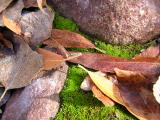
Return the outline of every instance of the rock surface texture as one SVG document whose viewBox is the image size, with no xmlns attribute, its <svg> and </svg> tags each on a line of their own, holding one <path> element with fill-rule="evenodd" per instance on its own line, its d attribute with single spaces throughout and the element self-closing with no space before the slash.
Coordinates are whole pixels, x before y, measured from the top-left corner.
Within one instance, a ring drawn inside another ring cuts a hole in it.
<svg viewBox="0 0 160 120">
<path fill-rule="evenodd" d="M 160 35 L 160 1 L 158 0 L 50 0 L 51 4 L 54 8 L 67 17 L 72 18 L 80 26 L 82 30 L 86 32 L 96 36 L 99 38 L 103 39 L 107 42 L 114 43 L 119 43 L 124 44 L 136 42 L 139 43 L 143 43 L 148 41 Z"/>
<path fill-rule="evenodd" d="M 56 113 L 58 112 L 59 106 L 59 94 L 62 89 L 66 78 L 68 67 L 66 64 L 63 64 L 59 69 L 54 72 L 51 72 L 44 76 L 44 77 L 34 80 L 33 80 L 32 84 L 24 88 L 25 89 L 18 90 L 15 92 L 14 93 L 7 103 L 5 110 L 2 117 L 2 120 L 48 120 L 55 117 Z"/>
</svg>

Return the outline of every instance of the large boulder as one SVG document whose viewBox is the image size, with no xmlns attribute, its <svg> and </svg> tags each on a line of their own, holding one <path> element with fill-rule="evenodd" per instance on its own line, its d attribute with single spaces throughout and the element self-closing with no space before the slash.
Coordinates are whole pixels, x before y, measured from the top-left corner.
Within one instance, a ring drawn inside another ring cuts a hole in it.
<svg viewBox="0 0 160 120">
<path fill-rule="evenodd" d="M 135 42 L 142 43 L 146 42 L 160 35 L 160 0 L 49 0 L 53 6 L 57 11 L 61 13 L 65 16 L 71 18 L 79 25 L 82 30 L 98 37 L 105 40 L 106 42 L 115 43 L 119 43 L 124 44 L 131 43 Z"/>
</svg>

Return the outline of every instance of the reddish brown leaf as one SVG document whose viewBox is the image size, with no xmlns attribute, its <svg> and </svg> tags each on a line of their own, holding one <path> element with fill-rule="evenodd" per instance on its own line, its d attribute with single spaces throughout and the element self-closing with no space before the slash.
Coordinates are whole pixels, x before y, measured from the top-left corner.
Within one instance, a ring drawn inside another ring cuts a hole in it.
<svg viewBox="0 0 160 120">
<path fill-rule="evenodd" d="M 81 66 L 79 66 L 83 69 L 89 74 L 93 82 L 106 96 L 108 96 L 116 102 L 124 106 L 134 115 L 139 119 L 142 120 L 155 120 L 160 117 L 160 107 L 158 103 L 155 99 L 152 93 L 152 90 L 154 79 L 148 80 L 150 78 L 145 77 L 142 73 L 132 72 L 134 71 L 128 71 L 117 69 L 115 69 L 115 74 L 116 72 L 117 79 L 112 75 L 108 75 L 106 79 L 106 77 L 103 77 L 95 72 L 92 72 L 88 70 Z M 124 81 L 125 79 L 128 81 Z M 123 79 L 123 82 L 122 80 L 120 79 Z M 137 78 L 137 82 L 136 80 Z"/>
<path fill-rule="evenodd" d="M 140 58 L 136 60 L 137 59 L 129 60 L 125 59 L 116 57 L 113 57 L 108 55 L 92 53 L 83 53 L 82 55 L 74 59 L 70 60 L 70 62 L 81 64 L 85 66 L 86 67 L 97 70 L 107 73 L 105 72 L 113 72 L 115 67 L 120 69 L 133 71 L 142 72 L 147 76 L 157 77 L 160 73 L 160 58 Z"/>
<path fill-rule="evenodd" d="M 66 48 L 96 48 L 94 44 L 93 44 L 87 39 L 81 35 L 77 33 L 72 32 L 65 30 L 53 29 L 52 32 L 52 38 L 44 41 L 43 43 L 51 47 L 57 47 L 57 45 L 56 45 L 54 40 L 55 40 L 60 44 Z"/>
<path fill-rule="evenodd" d="M 160 107 L 158 103 L 154 97 L 152 91 L 153 86 L 153 82 L 159 78 L 153 79 L 155 78 L 150 79 L 146 77 L 141 73 L 134 72 L 130 71 L 126 71 L 118 69 L 115 69 L 118 81 L 120 80 L 119 84 L 118 85 L 119 91 L 123 100 L 122 106 L 123 105 L 133 114 L 138 118 L 142 120 L 155 120 L 160 117 Z M 123 78 L 124 79 L 128 79 L 128 82 L 121 82 L 122 76 Z"/>
<path fill-rule="evenodd" d="M 54 39 L 54 43 L 56 47 L 54 48 L 57 48 L 57 53 L 58 53 L 65 57 L 65 58 L 69 57 L 69 54 L 65 48 L 55 40 Z"/>
<path fill-rule="evenodd" d="M 43 69 L 48 70 L 50 70 L 57 67 L 63 62 L 66 60 L 63 58 L 64 57 L 53 52 L 51 52 L 47 50 L 40 48 L 39 49 L 38 47 L 37 52 L 43 56 L 43 61 L 44 59 L 43 65 Z"/>
<path fill-rule="evenodd" d="M 117 78 L 120 82 L 127 83 L 129 82 L 135 84 L 140 84 L 145 82 L 144 79 L 145 81 L 145 77 L 146 76 L 142 75 L 142 73 L 134 71 L 121 70 L 117 68 L 114 69 L 114 70 L 116 74 Z"/>
<path fill-rule="evenodd" d="M 160 45 L 159 44 L 155 46 L 152 46 L 148 48 L 138 55 L 137 55 L 133 58 L 137 59 L 139 57 L 159 57 L 160 55 Z"/>
<path fill-rule="evenodd" d="M 149 56 L 149 55 L 151 51 L 146 51 L 145 54 L 141 54 L 133 59 L 129 60 L 115 57 L 112 57 L 108 55 L 85 53 L 81 56 L 70 61 L 72 62 L 84 65 L 84 66 L 97 70 L 108 73 L 108 74 L 107 78 L 115 73 L 116 77 L 116 82 L 110 80 L 98 75 L 94 75 L 96 74 L 96 72 L 92 72 L 85 69 L 84 67 L 80 66 L 82 68 L 91 76 L 92 80 L 99 89 L 107 96 L 108 96 L 115 101 L 120 104 L 124 106 L 134 115 L 139 119 L 144 120 L 155 120 L 160 117 L 160 107 L 153 94 L 153 84 L 157 81 L 160 74 L 160 58 L 156 55 L 160 55 L 156 52 L 153 52 L 154 56 Z"/>
<path fill-rule="evenodd" d="M 64 57 L 60 55 L 55 53 L 48 50 L 42 49 L 43 48 L 39 48 L 38 47 L 37 52 L 43 56 L 43 69 L 45 70 L 49 70 L 57 68 L 61 63 L 66 61 L 69 60 L 73 59 L 80 56 L 82 54 L 76 54 L 67 58 L 62 58 Z"/>
</svg>

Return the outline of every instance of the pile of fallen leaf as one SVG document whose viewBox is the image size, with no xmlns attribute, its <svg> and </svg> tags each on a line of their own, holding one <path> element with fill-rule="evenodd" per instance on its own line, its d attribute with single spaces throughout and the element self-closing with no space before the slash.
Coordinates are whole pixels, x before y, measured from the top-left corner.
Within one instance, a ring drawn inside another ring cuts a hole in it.
<svg viewBox="0 0 160 120">
<path fill-rule="evenodd" d="M 84 37 L 79 34 L 65 30 L 52 29 L 53 14 L 52 11 L 47 8 L 42 8 L 43 4 L 45 4 L 45 0 L 16 0 L 18 1 L 7 0 L 7 2 L 2 3 L 5 8 L 0 8 L 1 16 L 1 26 L 5 26 L 10 29 L 1 28 L 0 33 L 0 87 L 1 100 L 0 104 L 2 109 L 2 120 L 19 119 L 27 119 L 29 120 L 54 118 L 59 108 L 59 94 L 64 84 L 66 77 L 68 68 L 65 62 L 70 62 L 79 64 L 79 67 L 85 70 L 89 74 L 81 85 L 82 89 L 87 91 L 92 90 L 94 96 L 106 105 L 111 106 L 115 104 L 115 102 L 122 105 L 127 108 L 129 112 L 130 112 L 139 119 L 144 120 L 156 120 L 160 115 L 160 104 L 159 106 L 160 98 L 160 80 L 158 80 L 160 73 L 160 45 L 151 46 L 140 54 L 129 60 L 104 54 L 96 53 L 88 53 L 72 52 L 65 49 L 68 48 L 90 48 L 98 50 L 100 52 L 105 52 L 97 48 L 97 47 Z M 23 8 L 39 6 L 40 10 L 32 12 L 21 13 Z M 43 47 L 39 48 L 35 47 L 41 43 Z M 98 72 L 93 72 L 85 68 L 89 68 Z"/>
<path fill-rule="evenodd" d="M 110 55 L 95 53 L 88 53 L 72 52 L 66 51 L 65 47 L 66 48 L 92 48 L 97 49 L 92 43 L 82 36 L 76 33 L 70 32 L 65 30 L 61 30 L 53 29 L 52 32 L 52 37 L 49 39 L 44 41 L 43 44 L 47 45 L 47 47 L 52 48 L 58 48 L 59 53 L 64 56 L 51 57 L 49 58 L 46 57 L 54 53 L 49 52 L 46 56 L 47 51 L 43 49 L 38 49 L 38 52 L 44 56 L 45 64 L 45 69 L 49 70 L 51 66 L 55 68 L 57 65 L 63 61 L 68 61 L 73 63 L 80 64 L 79 67 L 85 70 L 89 74 L 83 82 L 81 88 L 85 90 L 92 90 L 94 96 L 105 104 L 111 106 L 115 104 L 115 102 L 125 106 L 128 110 L 130 112 L 139 119 L 144 120 L 156 120 L 160 115 L 160 106 L 158 102 L 160 93 L 160 86 L 158 78 L 160 75 L 160 45 L 152 46 L 145 50 L 141 53 L 130 60 L 122 58 L 110 56 Z M 82 66 L 99 71 L 95 72 L 90 71 Z M 49 60 L 51 62 L 48 64 Z"/>
<path fill-rule="evenodd" d="M 68 61 L 74 63 L 80 64 L 86 67 L 91 69 L 98 70 L 98 72 L 92 72 L 83 67 L 78 65 L 83 69 L 90 75 L 85 79 L 81 86 L 82 89 L 87 90 L 92 90 L 95 96 L 100 100 L 106 105 L 112 105 L 116 102 L 124 106 L 134 115 L 138 118 L 142 120 L 156 120 L 160 115 L 160 106 L 156 100 L 157 96 L 159 99 L 159 84 L 158 86 L 158 90 L 153 92 L 153 86 L 157 81 L 160 74 L 160 45 L 152 46 L 147 49 L 140 54 L 136 56 L 131 60 L 115 57 L 109 55 L 94 53 L 85 53 L 73 52 L 69 52 L 64 48 L 92 48 L 97 49 L 94 45 L 82 36 L 76 33 L 71 32 L 64 30 L 59 30 L 53 29 L 51 38 L 42 42 L 50 48 L 58 48 L 59 53 L 65 57 L 65 58 L 59 56 L 55 57 L 56 55 L 48 51 L 48 55 L 46 50 L 42 49 L 38 49 L 38 52 L 44 56 L 45 60 L 44 65 L 47 70 L 54 68 L 63 61 Z"/>
</svg>

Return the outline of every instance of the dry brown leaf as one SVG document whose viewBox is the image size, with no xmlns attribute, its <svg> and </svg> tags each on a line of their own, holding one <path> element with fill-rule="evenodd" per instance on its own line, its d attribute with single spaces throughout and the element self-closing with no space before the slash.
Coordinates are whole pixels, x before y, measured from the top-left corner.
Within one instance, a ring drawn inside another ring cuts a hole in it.
<svg viewBox="0 0 160 120">
<path fill-rule="evenodd" d="M 71 32 L 67 30 L 52 29 L 52 38 L 44 41 L 43 43 L 51 47 L 57 47 L 56 43 L 55 45 L 55 41 L 56 41 L 60 44 L 66 48 L 96 48 L 94 44 L 93 44 L 87 39 L 81 35 L 77 33 Z"/>
<path fill-rule="evenodd" d="M 92 81 L 90 77 L 88 75 L 82 83 L 85 81 L 89 81 L 87 82 L 88 86 L 86 87 L 90 87 L 87 89 L 91 89 L 93 93 L 94 96 L 106 106 L 112 106 L 116 103 L 115 102 L 105 95 L 103 94 L 101 90 L 100 91 L 98 87 L 96 87 L 96 86 Z"/>
<path fill-rule="evenodd" d="M 153 83 L 155 81 L 154 77 L 153 79 L 147 80 L 150 79 L 146 77 L 141 73 L 137 74 L 136 72 L 133 77 L 133 71 L 126 71 L 118 69 L 115 69 L 115 70 L 117 77 L 117 78 L 119 82 L 119 86 L 118 84 L 119 91 L 123 100 L 123 103 L 126 108 L 133 114 L 138 118 L 142 120 L 155 120 L 160 117 L 160 107 L 158 103 L 155 99 L 152 93 Z M 135 80 L 133 79 L 137 79 L 137 83 L 136 80 L 134 83 L 132 80 L 125 83 L 126 82 L 121 82 L 121 80 L 119 81 L 119 78 L 121 78 L 122 73 L 124 78 L 126 74 L 126 79 L 129 78 Z M 130 73 L 130 78 L 129 76 Z M 141 81 L 140 83 L 138 82 Z"/>
<path fill-rule="evenodd" d="M 55 40 L 55 45 L 57 49 L 57 53 L 58 53 L 65 57 L 65 58 L 69 57 L 69 54 L 65 48 Z"/>
<path fill-rule="evenodd" d="M 135 71 L 144 73 L 147 77 L 155 77 L 159 76 L 160 72 L 160 58 L 147 58 L 142 57 L 138 59 L 129 60 L 117 57 L 114 57 L 109 55 L 93 53 L 83 53 L 82 55 L 78 57 L 71 60 L 69 61 L 71 62 L 80 64 L 85 66 L 86 67 L 97 70 L 104 72 L 104 73 L 109 72 L 113 72 L 115 67 L 116 68 L 117 68 L 125 70 Z M 72 51 L 71 55 L 73 53 Z"/>
<path fill-rule="evenodd" d="M 92 87 L 92 91 L 95 97 L 100 101 L 106 106 L 114 106 L 115 104 L 115 102 L 105 95 L 104 95 L 102 91 L 101 93 L 101 90 L 97 87 L 95 86 L 97 85 L 93 85 Z"/>
<path fill-rule="evenodd" d="M 21 28 L 19 24 L 14 21 L 10 19 L 5 16 L 3 16 L 3 19 L 2 17 L 4 25 L 17 34 L 21 35 Z"/>
<path fill-rule="evenodd" d="M 42 60 L 42 56 L 35 52 L 29 47 L 27 43 L 25 43 L 23 39 L 17 36 L 12 36 L 12 40 L 14 47 L 15 53 L 11 52 L 3 54 L 5 55 L 4 57 L 0 59 L 0 80 L 1 84 L 5 87 L 6 91 L 5 92 L 9 89 L 20 88 L 30 84 L 33 78 L 35 77 L 42 67 L 43 62 Z"/>
<path fill-rule="evenodd" d="M 155 57 L 153 58 L 158 57 L 160 56 L 160 44 L 153 46 L 151 46 L 138 55 L 135 56 L 134 59 L 138 59 L 140 57 Z"/>
<path fill-rule="evenodd" d="M 116 78 L 117 76 L 117 80 L 116 82 L 112 81 L 108 82 L 107 81 L 106 79 L 99 75 L 97 76 L 95 75 L 96 73 L 91 72 L 82 67 L 84 69 L 88 72 L 92 80 L 95 84 L 102 92 L 113 100 L 120 104 L 124 106 L 134 115 L 138 118 L 142 120 L 155 120 L 160 117 L 160 107 L 154 96 L 152 92 L 153 90 L 153 82 L 154 84 L 156 80 L 157 82 L 158 77 L 160 74 L 160 58 L 158 57 L 157 57 L 159 49 L 156 48 L 156 52 L 151 50 L 152 49 L 147 50 L 143 53 L 131 60 L 123 59 L 106 55 L 98 54 L 83 54 L 79 57 L 72 60 L 70 60 L 76 62 L 74 63 L 79 63 L 93 69 L 99 70 L 105 72 L 112 72 L 113 75 L 115 71 Z M 155 57 L 151 56 L 147 56 L 151 54 L 152 51 L 154 55 L 154 56 Z"/>
<path fill-rule="evenodd" d="M 153 85 L 152 83 L 154 80 L 155 79 L 149 80 L 145 76 L 144 77 L 142 73 L 137 74 L 132 71 L 126 71 L 118 69 L 115 69 L 115 72 L 117 76 L 117 81 L 107 79 L 98 74 L 95 73 L 97 72 L 92 72 L 87 70 L 81 66 L 80 67 L 82 68 L 89 74 L 94 84 L 106 95 L 116 102 L 124 106 L 134 115 L 139 119 L 142 120 L 155 120 L 160 117 L 160 107 L 158 103 L 155 99 L 152 93 L 152 89 Z M 134 79 L 126 82 L 119 80 L 123 78 L 128 79 L 129 78 Z M 136 81 L 141 81 L 140 83 L 132 82 L 136 79 L 138 80 Z M 126 74 L 126 78 L 125 77 Z"/>
<path fill-rule="evenodd" d="M 50 51 L 42 48 L 38 48 L 37 51 L 37 52 L 43 56 L 43 69 L 45 70 L 49 70 L 57 68 L 61 63 L 75 58 L 80 56 L 82 54 L 76 54 L 71 56 L 67 58 L 62 58 L 64 57 L 60 55 Z"/>
<path fill-rule="evenodd" d="M 57 67 L 63 62 L 66 60 L 63 58 L 64 57 L 53 52 L 40 48 L 39 49 L 38 47 L 37 52 L 43 56 L 44 61 L 43 66 L 44 70 L 50 70 Z"/>
<path fill-rule="evenodd" d="M 24 7 L 23 1 L 21 0 L 17 0 L 19 1 L 14 2 L 12 6 L 7 8 L 2 14 L 3 24 L 11 30 L 17 34 L 18 34 L 20 35 L 22 31 L 21 32 L 21 27 L 19 23 L 19 22 L 21 18 L 21 12 Z"/>
<path fill-rule="evenodd" d="M 97 72 L 92 72 L 83 67 L 84 66 L 79 65 L 79 67 L 86 71 L 89 75 L 95 85 L 106 95 L 113 100 L 118 103 L 121 103 L 122 100 L 118 91 L 118 89 L 116 85 L 113 81 L 113 80 L 111 80 L 107 78 L 101 74 L 100 74 Z M 115 79 L 114 79 L 115 82 L 117 80 Z"/>
<path fill-rule="evenodd" d="M 114 69 L 114 70 L 116 74 L 118 80 L 123 83 L 129 83 L 129 82 L 133 84 L 141 84 L 147 82 L 146 80 L 145 82 L 145 77 L 146 76 L 142 75 L 142 73 L 134 71 L 131 71 L 121 70 L 117 68 Z"/>
</svg>

